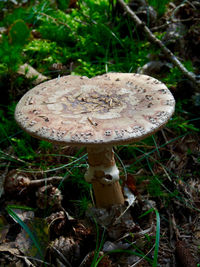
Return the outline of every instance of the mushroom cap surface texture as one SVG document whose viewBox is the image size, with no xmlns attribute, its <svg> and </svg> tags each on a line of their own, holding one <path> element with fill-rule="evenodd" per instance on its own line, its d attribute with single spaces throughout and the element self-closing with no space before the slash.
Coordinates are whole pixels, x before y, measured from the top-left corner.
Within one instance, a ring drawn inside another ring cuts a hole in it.
<svg viewBox="0 0 200 267">
<path fill-rule="evenodd" d="M 56 143 L 60 143 L 83 146 L 112 145 L 135 142 L 151 135 L 165 125 L 172 115 L 175 107 L 175 101 L 172 95 L 165 85 L 156 79 L 146 75 L 127 73 L 110 73 L 90 78 L 71 75 L 57 78 L 40 84 L 27 92 L 21 99 L 17 105 L 15 112 L 15 118 L 20 127 L 33 136 L 45 140 Z"/>
</svg>

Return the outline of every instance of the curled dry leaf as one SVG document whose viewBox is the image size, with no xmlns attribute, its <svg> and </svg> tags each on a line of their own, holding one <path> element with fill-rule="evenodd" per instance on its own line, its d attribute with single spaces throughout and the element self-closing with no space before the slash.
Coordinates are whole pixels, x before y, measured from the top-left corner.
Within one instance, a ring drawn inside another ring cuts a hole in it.
<svg viewBox="0 0 200 267">
<path fill-rule="evenodd" d="M 84 239 L 93 235 L 92 230 L 90 227 L 83 225 L 85 224 L 80 222 L 78 223 L 74 226 L 72 227 L 73 229 L 74 234 L 76 238 L 76 239 L 80 240 Z"/>
<path fill-rule="evenodd" d="M 67 229 L 67 224 L 69 220 L 68 219 L 64 211 L 60 211 L 53 213 L 48 217 L 47 216 L 46 220 L 49 226 L 50 230 L 52 233 L 53 234 L 59 235 L 65 233 Z"/>
</svg>

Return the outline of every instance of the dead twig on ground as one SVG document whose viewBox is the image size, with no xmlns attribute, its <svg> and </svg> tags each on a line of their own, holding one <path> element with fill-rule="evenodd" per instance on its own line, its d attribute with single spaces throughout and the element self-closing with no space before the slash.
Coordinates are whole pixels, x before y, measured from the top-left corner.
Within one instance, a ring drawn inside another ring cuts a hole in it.
<svg viewBox="0 0 200 267">
<path fill-rule="evenodd" d="M 122 0 L 117 0 L 118 2 L 124 10 L 126 14 L 130 16 L 130 17 L 135 23 L 137 27 L 143 30 L 149 40 L 153 43 L 158 46 L 168 59 L 188 78 L 193 83 L 196 88 L 200 90 L 200 82 L 196 76 L 193 72 L 189 72 L 174 54 L 158 39 L 155 36 L 152 32 L 140 19 L 135 13 L 135 12 L 131 10 L 129 6 Z"/>
<path fill-rule="evenodd" d="M 200 21 L 200 20 L 199 18 L 195 18 L 191 17 L 192 18 L 182 19 L 171 19 L 170 21 L 166 21 L 166 23 L 159 26 L 156 26 L 152 28 L 151 29 L 152 32 L 156 32 L 156 31 L 164 29 L 171 24 L 175 23 L 184 22 L 196 21 L 194 22 L 199 21 Z"/>
<path fill-rule="evenodd" d="M 52 176 L 54 177 L 50 177 L 36 180 L 31 180 L 29 186 L 32 187 L 38 187 L 42 186 L 46 184 L 55 184 L 59 183 L 65 179 L 64 177 L 56 176 Z"/>
</svg>

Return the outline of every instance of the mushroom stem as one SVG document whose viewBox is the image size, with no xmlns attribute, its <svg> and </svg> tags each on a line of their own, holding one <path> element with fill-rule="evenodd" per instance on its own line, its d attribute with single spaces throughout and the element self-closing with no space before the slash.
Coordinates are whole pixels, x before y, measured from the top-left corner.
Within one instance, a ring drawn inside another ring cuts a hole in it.
<svg viewBox="0 0 200 267">
<path fill-rule="evenodd" d="M 89 166 L 85 176 L 85 180 L 92 183 L 95 197 L 96 205 L 99 208 L 108 208 L 115 204 L 124 204 L 124 198 L 121 187 L 119 183 L 119 171 L 117 167 L 115 162 L 114 155 L 112 147 L 100 147 L 102 148 L 94 147 L 87 147 L 88 155 L 88 160 Z"/>
</svg>

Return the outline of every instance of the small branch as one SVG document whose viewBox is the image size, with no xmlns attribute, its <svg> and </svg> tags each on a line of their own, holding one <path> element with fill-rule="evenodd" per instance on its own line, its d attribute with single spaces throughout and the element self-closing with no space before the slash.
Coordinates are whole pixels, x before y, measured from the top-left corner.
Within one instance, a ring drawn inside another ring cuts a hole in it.
<svg viewBox="0 0 200 267">
<path fill-rule="evenodd" d="M 176 23 L 183 22 L 196 21 L 200 21 L 200 19 L 198 18 L 189 18 L 185 19 L 173 19 L 169 21 L 168 20 L 165 24 L 158 26 L 156 26 L 150 29 L 152 30 L 150 31 L 154 32 L 159 30 L 164 29 L 171 24 Z"/>
<path fill-rule="evenodd" d="M 47 18 L 48 19 L 52 20 L 58 27 L 59 24 L 64 26 L 68 28 L 70 31 L 71 29 L 71 28 L 68 24 L 61 21 L 45 13 L 41 12 L 39 12 L 39 14 Z"/>
<path fill-rule="evenodd" d="M 131 10 L 127 4 L 122 0 L 117 0 L 118 2 L 139 28 L 143 30 L 149 40 L 160 48 L 165 55 L 186 77 L 193 82 L 194 85 L 199 89 L 200 89 L 200 81 L 198 81 L 195 74 L 191 72 L 188 71 L 174 54 L 158 39 L 155 36 L 151 31 L 140 19 L 135 13 L 135 12 Z"/>
<path fill-rule="evenodd" d="M 41 179 L 35 180 L 31 180 L 29 186 L 32 187 L 38 187 L 42 186 L 46 184 L 55 184 L 60 182 L 64 179 L 66 178 L 58 176 L 54 176 L 52 177 Z"/>
</svg>

